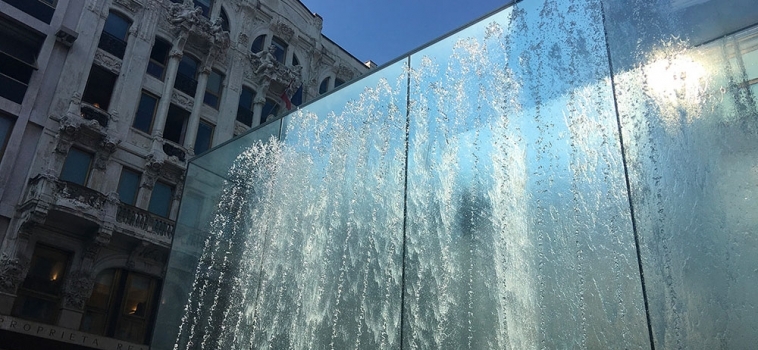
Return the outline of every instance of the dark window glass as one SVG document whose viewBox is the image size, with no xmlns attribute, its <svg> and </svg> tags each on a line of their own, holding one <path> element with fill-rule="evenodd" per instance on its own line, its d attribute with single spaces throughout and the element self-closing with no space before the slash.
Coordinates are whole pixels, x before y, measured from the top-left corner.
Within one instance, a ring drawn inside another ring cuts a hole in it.
<svg viewBox="0 0 758 350">
<path fill-rule="evenodd" d="M 167 218 L 170 213 L 171 205 L 173 194 L 173 188 L 165 183 L 158 181 L 153 188 L 149 205 L 148 210 L 150 212 Z"/>
<path fill-rule="evenodd" d="M 15 124 L 15 118 L 4 114 L 0 113 L 0 161 L 2 160 L 5 150 L 13 128 Z"/>
<path fill-rule="evenodd" d="M 229 26 L 230 26 L 230 22 L 225 10 L 223 10 L 222 8 L 220 17 L 222 20 L 222 29 L 225 31 L 230 31 Z"/>
<path fill-rule="evenodd" d="M 107 17 L 99 42 L 98 47 L 114 55 L 119 58 L 123 58 L 125 51 L 128 32 L 131 22 L 122 16 L 111 12 Z"/>
<path fill-rule="evenodd" d="M 202 8 L 203 16 L 208 17 L 210 13 L 210 10 L 212 6 L 213 2 L 212 0 L 193 0 L 194 6 Z"/>
<path fill-rule="evenodd" d="M 198 127 L 197 135 L 194 147 L 195 154 L 200 154 L 206 151 L 210 148 L 212 141 L 213 132 L 214 128 L 213 125 L 207 123 L 201 120 Z"/>
<path fill-rule="evenodd" d="M 3 0 L 8 4 L 15 7 L 24 12 L 48 24 L 50 24 L 52 18 L 55 10 L 55 0 Z"/>
<path fill-rule="evenodd" d="M 162 80 L 164 77 L 164 73 L 168 58 L 171 49 L 171 45 L 167 42 L 160 39 L 156 38 L 155 42 L 152 48 L 150 58 L 147 69 L 147 73 L 157 78 Z"/>
<path fill-rule="evenodd" d="M 332 78 L 328 77 L 327 77 L 320 83 L 319 90 L 319 94 L 323 94 L 327 92 L 329 88 L 330 80 Z"/>
<path fill-rule="evenodd" d="M 300 64 L 299 60 L 295 54 L 293 54 L 292 59 L 291 65 L 293 66 L 293 67 L 298 65 Z"/>
<path fill-rule="evenodd" d="M 118 187 L 118 191 L 119 197 L 122 202 L 130 205 L 134 205 L 138 191 L 140 183 L 140 174 L 136 172 L 126 169 L 122 169 Z"/>
<path fill-rule="evenodd" d="M 84 93 L 81 100 L 103 110 L 107 110 L 111 99 L 112 92 L 116 82 L 117 76 L 109 71 L 93 64 L 90 73 Z"/>
<path fill-rule="evenodd" d="M 198 61 L 188 55 L 184 55 L 179 65 L 175 82 L 174 87 L 183 92 L 191 97 L 194 97 L 197 86 L 197 82 L 195 79 L 198 65 Z"/>
<path fill-rule="evenodd" d="M 256 38 L 252 43 L 251 50 L 254 54 L 255 53 L 261 52 L 264 48 L 266 36 L 265 35 L 261 35 L 257 37 Z"/>
<path fill-rule="evenodd" d="M 168 112 L 166 123 L 163 134 L 163 138 L 171 141 L 180 145 L 183 144 L 186 125 L 188 119 L 191 113 L 175 105 L 171 105 Z"/>
<path fill-rule="evenodd" d="M 224 75 L 215 71 L 212 71 L 209 76 L 204 97 L 204 103 L 214 108 L 218 109 L 221 94 L 222 86 Z"/>
<path fill-rule="evenodd" d="M 130 342 L 144 344 L 149 337 L 150 323 L 155 310 L 154 306 L 157 299 L 159 281 L 153 277 L 130 271 L 112 269 L 101 272 L 98 276 L 94 285 L 92 293 L 86 305 L 86 309 L 81 321 L 80 330 L 99 335 L 103 335 Z"/>
<path fill-rule="evenodd" d="M 261 117 L 261 124 L 265 123 L 268 119 L 277 116 L 279 111 L 279 106 L 276 102 L 271 99 L 266 99 L 266 101 L 263 107 Z"/>
<path fill-rule="evenodd" d="M 152 124 L 154 116 L 157 106 L 158 99 L 154 96 L 147 93 L 143 92 L 138 107 L 133 124 L 133 127 L 144 132 L 149 133 L 151 132 Z"/>
<path fill-rule="evenodd" d="M 246 87 L 243 87 L 240 96 L 238 109 L 237 116 L 237 121 L 241 122 L 248 126 L 252 126 L 253 111 L 253 107 L 255 95 L 254 91 Z"/>
<path fill-rule="evenodd" d="M 299 106 L 302 104 L 303 100 L 303 89 L 302 84 L 295 92 L 293 96 L 291 98 L 291 103 L 294 105 Z"/>
<path fill-rule="evenodd" d="M 274 56 L 277 61 L 283 63 L 285 62 L 287 48 L 287 44 L 281 39 L 277 37 L 273 37 L 272 40 L 272 45 L 274 45 L 275 49 L 273 53 Z"/>
<path fill-rule="evenodd" d="M 44 37 L 29 29 L 24 25 L 0 16 L 0 96 L 19 104 L 23 102 L 27 87 L 32 75 L 36 68 L 36 58 L 43 41 Z"/>
<path fill-rule="evenodd" d="M 86 184 L 93 158 L 91 154 L 80 150 L 76 148 L 71 148 L 69 151 L 65 161 L 63 167 L 60 177 L 61 180 L 72 182 L 83 186 Z"/>
<path fill-rule="evenodd" d="M 69 260 L 69 255 L 65 252 L 42 245 L 37 245 L 30 263 L 27 275 L 18 293 L 14 307 L 14 314 L 29 319 L 49 323 L 53 323 L 57 314 L 58 305 L 62 288 L 64 284 Z"/>
</svg>

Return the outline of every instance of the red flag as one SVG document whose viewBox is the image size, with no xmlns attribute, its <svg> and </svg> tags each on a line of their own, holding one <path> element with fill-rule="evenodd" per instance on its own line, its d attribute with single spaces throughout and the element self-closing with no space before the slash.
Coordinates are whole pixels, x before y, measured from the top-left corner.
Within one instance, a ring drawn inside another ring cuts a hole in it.
<svg viewBox="0 0 758 350">
<path fill-rule="evenodd" d="M 289 86 L 286 88 L 284 90 L 280 96 L 280 97 L 285 104 L 286 109 L 291 111 L 292 107 L 292 103 L 289 95 L 292 84 L 292 82 L 290 82 Z"/>
<path fill-rule="evenodd" d="M 280 96 L 280 97 L 285 104 L 285 107 L 288 109 L 286 110 L 291 110 L 292 106 L 292 105 L 291 101 L 287 93 L 287 90 L 284 90 Z"/>
</svg>

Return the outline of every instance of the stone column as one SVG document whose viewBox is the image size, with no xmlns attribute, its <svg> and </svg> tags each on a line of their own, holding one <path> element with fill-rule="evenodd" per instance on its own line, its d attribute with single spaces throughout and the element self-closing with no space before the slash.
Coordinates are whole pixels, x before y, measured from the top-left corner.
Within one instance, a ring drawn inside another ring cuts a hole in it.
<svg viewBox="0 0 758 350">
<path fill-rule="evenodd" d="M 197 131 L 199 126 L 201 110 L 204 103 L 204 96 L 209 76 L 212 70 L 210 65 L 206 64 L 202 68 L 197 80 L 197 88 L 194 97 L 194 103 L 186 129 L 184 141 L 184 148 L 190 151 L 191 154 L 194 154 L 194 145 L 196 138 Z"/>
<path fill-rule="evenodd" d="M 267 93 L 270 83 L 269 81 L 265 81 L 260 87 L 256 94 L 255 101 L 254 99 L 252 127 L 254 127 L 261 124 L 262 114 L 262 110 L 266 100 Z"/>
<path fill-rule="evenodd" d="M 166 69 L 164 87 L 162 95 L 159 101 L 155 117 L 154 126 L 152 134 L 153 136 L 162 138 L 168 111 L 171 103 L 171 98 L 178 68 L 180 62 L 183 54 L 182 49 L 183 45 L 174 44 L 173 48 L 171 49 L 169 61 Z"/>
</svg>

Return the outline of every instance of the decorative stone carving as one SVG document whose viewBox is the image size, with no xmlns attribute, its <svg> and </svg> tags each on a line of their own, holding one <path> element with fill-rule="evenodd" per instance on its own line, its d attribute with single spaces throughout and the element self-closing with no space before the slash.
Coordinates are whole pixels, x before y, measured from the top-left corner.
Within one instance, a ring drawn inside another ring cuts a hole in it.
<svg viewBox="0 0 758 350">
<path fill-rule="evenodd" d="M 175 3 L 171 3 L 167 12 L 167 19 L 169 23 L 177 33 L 179 37 L 178 42 L 182 44 L 178 46 L 183 48 L 184 41 L 191 38 L 193 42 L 198 42 L 204 46 L 203 50 L 208 49 L 211 62 L 224 56 L 229 48 L 231 40 L 228 31 L 223 30 L 223 19 L 219 18 L 212 22 L 202 15 L 202 9 L 199 7 L 193 7 L 193 0 L 184 0 L 181 4 Z"/>
<path fill-rule="evenodd" d="M 106 169 L 107 162 L 110 157 L 116 150 L 121 141 L 120 139 L 116 139 L 109 137 L 105 137 L 100 143 L 96 153 L 95 167 L 102 170 Z"/>
<path fill-rule="evenodd" d="M 101 49 L 98 49 L 95 54 L 95 63 L 100 66 L 104 68 L 117 75 L 119 74 L 122 64 L 121 60 L 107 53 Z"/>
<path fill-rule="evenodd" d="M 349 67 L 345 65 L 341 64 L 340 64 L 337 69 L 336 74 L 337 76 L 342 78 L 345 80 L 352 80 L 355 74 L 353 70 Z"/>
<path fill-rule="evenodd" d="M 275 35 L 287 41 L 290 41 L 294 35 L 294 31 L 292 27 L 282 22 L 278 22 L 272 25 L 271 30 Z"/>
<path fill-rule="evenodd" d="M 64 306 L 67 307 L 78 310 L 82 310 L 84 308 L 85 304 L 91 293 L 95 279 L 87 272 L 81 271 L 77 271 L 72 273 L 67 279 L 66 287 L 63 294 Z"/>
<path fill-rule="evenodd" d="M 23 279 L 24 271 L 24 266 L 27 266 L 18 258 L 11 258 L 4 254 L 0 258 L 0 292 L 3 292 L 11 294 L 15 294 L 16 291 Z"/>
<path fill-rule="evenodd" d="M 272 45 L 268 49 L 255 54 L 249 54 L 249 59 L 253 70 L 251 80 L 257 78 L 259 85 L 265 81 L 275 82 L 286 87 L 291 84 L 296 85 L 302 80 L 301 73 L 303 68 L 299 66 L 289 67 L 275 60 L 273 52 L 276 48 Z"/>
<path fill-rule="evenodd" d="M 171 96 L 172 103 L 173 103 L 187 110 L 192 110 L 192 109 L 194 105 L 194 100 L 185 96 L 184 94 L 176 93 L 178 92 L 174 91 Z"/>
<path fill-rule="evenodd" d="M 143 4 L 135 0 L 115 0 L 115 3 L 120 5 L 127 9 L 133 13 L 135 13 L 144 6 L 143 5 Z"/>
<path fill-rule="evenodd" d="M 247 45 L 249 39 L 248 35 L 244 33 L 240 33 L 238 36 L 238 41 L 237 39 L 238 44 L 243 45 Z"/>
</svg>

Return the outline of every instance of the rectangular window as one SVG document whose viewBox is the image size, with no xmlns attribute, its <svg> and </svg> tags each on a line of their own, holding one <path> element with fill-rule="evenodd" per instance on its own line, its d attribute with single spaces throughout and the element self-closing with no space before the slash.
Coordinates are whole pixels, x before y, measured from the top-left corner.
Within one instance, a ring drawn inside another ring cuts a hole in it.
<svg viewBox="0 0 758 350">
<path fill-rule="evenodd" d="M 204 97 L 204 103 L 218 110 L 222 87 L 222 83 L 224 79 L 224 75 L 215 71 L 212 71 L 209 76 Z"/>
<path fill-rule="evenodd" d="M 108 109 L 114 87 L 117 79 L 117 75 L 97 65 L 93 65 L 90 71 L 89 77 L 82 97 L 82 101 L 88 103 L 97 108 L 104 110 Z"/>
<path fill-rule="evenodd" d="M 5 2 L 34 17 L 50 25 L 50 22 L 55 10 L 55 1 L 51 0 L 4 0 Z"/>
<path fill-rule="evenodd" d="M 123 168 L 121 174 L 118 187 L 118 192 L 120 200 L 124 203 L 133 206 L 135 202 L 138 192 L 140 184 L 140 174 L 134 171 Z"/>
<path fill-rule="evenodd" d="M 15 118 L 5 114 L 0 113 L 0 160 L 1 162 L 9 139 L 15 124 Z"/>
<path fill-rule="evenodd" d="M 131 22 L 122 16 L 111 12 L 108 16 L 105 23 L 99 40 L 98 47 L 110 53 L 119 58 L 123 59 L 127 43 L 128 32 Z"/>
<path fill-rule="evenodd" d="M 171 141 L 182 146 L 184 140 L 186 125 L 191 113 L 172 104 L 169 109 L 163 134 L 163 138 Z"/>
<path fill-rule="evenodd" d="M 156 39 L 151 51 L 150 58 L 147 69 L 147 73 L 163 81 L 165 68 L 169 55 L 171 49 L 171 45 L 169 43 L 157 38 Z"/>
<path fill-rule="evenodd" d="M 48 323 L 53 323 L 58 313 L 58 306 L 69 262 L 69 254 L 60 250 L 42 245 L 37 245 L 33 254 L 27 275 L 18 293 L 14 307 L 14 315 L 37 321 Z"/>
<path fill-rule="evenodd" d="M 184 55 L 181 60 L 177 69 L 177 73 L 175 78 L 174 87 L 183 92 L 189 96 L 194 98 L 197 87 L 197 82 L 195 79 L 199 63 L 197 60 L 188 55 Z"/>
<path fill-rule="evenodd" d="M 286 58 L 287 48 L 288 45 L 281 39 L 277 37 L 273 37 L 272 40 L 272 45 L 273 45 L 275 49 L 273 53 L 273 54 L 275 58 L 278 62 L 284 63 Z"/>
<path fill-rule="evenodd" d="M 19 104 L 22 103 L 29 83 L 32 75 L 37 68 L 37 55 L 44 40 L 44 36 L 38 34 L 24 25 L 0 16 L 0 96 Z"/>
<path fill-rule="evenodd" d="M 76 148 L 71 148 L 68 153 L 60 176 L 60 180 L 67 181 L 85 186 L 87 181 L 93 159 L 93 155 Z"/>
<path fill-rule="evenodd" d="M 255 95 L 254 91 L 244 86 L 240 94 L 239 103 L 236 120 L 248 126 L 252 126 L 253 111 L 253 107 Z"/>
<path fill-rule="evenodd" d="M 136 129 L 140 130 L 146 133 L 151 133 L 153 120 L 158 104 L 158 98 L 143 91 L 132 126 Z"/>
<path fill-rule="evenodd" d="M 171 206 L 173 198 L 173 187 L 158 180 L 153 188 L 149 205 L 148 210 L 150 212 L 157 215 L 168 218 L 170 213 Z"/>
<path fill-rule="evenodd" d="M 208 150 L 212 143 L 212 139 L 214 128 L 214 126 L 210 124 L 203 121 L 200 121 L 198 128 L 197 135 L 194 147 L 195 154 L 200 154 Z"/>
<path fill-rule="evenodd" d="M 130 342 L 144 344 L 149 338 L 150 322 L 153 317 L 158 294 L 158 288 L 160 281 L 152 277 L 131 271 L 109 269 L 104 271 L 99 274 L 94 285 L 92 293 L 86 305 L 79 330 L 99 335 L 103 335 Z"/>
</svg>

